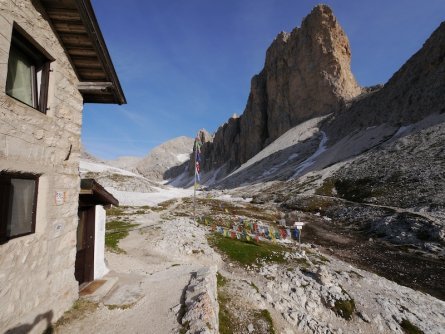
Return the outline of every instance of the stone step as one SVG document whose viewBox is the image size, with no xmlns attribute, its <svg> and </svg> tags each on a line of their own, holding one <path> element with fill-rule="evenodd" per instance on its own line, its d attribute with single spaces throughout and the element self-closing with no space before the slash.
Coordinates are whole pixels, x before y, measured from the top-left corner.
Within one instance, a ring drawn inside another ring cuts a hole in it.
<svg viewBox="0 0 445 334">
<path fill-rule="evenodd" d="M 105 275 L 102 279 L 91 282 L 84 287 L 80 292 L 80 298 L 82 298 L 94 302 L 99 302 L 114 288 L 118 281 L 118 277 Z"/>
</svg>

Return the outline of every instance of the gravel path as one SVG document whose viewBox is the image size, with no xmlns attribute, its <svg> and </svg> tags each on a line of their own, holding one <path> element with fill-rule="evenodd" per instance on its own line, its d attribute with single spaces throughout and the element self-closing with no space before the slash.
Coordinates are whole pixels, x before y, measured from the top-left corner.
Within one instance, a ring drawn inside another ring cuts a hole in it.
<svg viewBox="0 0 445 334">
<path fill-rule="evenodd" d="M 159 214 L 155 213 L 133 216 L 132 221 L 142 224 L 138 229 L 130 232 L 129 236 L 120 242 L 119 247 L 126 251 L 126 255 L 107 252 L 106 257 L 112 275 L 119 277 L 118 283 L 104 299 L 96 311 L 82 319 L 78 319 L 56 329 L 56 333 L 174 333 L 178 333 L 181 327 L 178 316 L 184 296 L 185 290 L 193 274 L 213 263 L 218 262 L 219 258 L 207 244 L 204 230 L 198 227 L 189 219 L 182 219 L 160 223 Z M 131 302 L 129 304 L 117 307 L 103 305 L 108 304 L 114 305 L 113 301 L 119 301 L 123 296 Z"/>
</svg>

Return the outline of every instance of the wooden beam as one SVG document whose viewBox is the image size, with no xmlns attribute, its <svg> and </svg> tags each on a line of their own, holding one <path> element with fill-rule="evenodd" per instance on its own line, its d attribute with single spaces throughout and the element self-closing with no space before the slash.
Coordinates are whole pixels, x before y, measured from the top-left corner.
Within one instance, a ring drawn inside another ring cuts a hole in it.
<svg viewBox="0 0 445 334">
<path fill-rule="evenodd" d="M 106 91 L 110 90 L 114 87 L 113 86 L 112 82 L 79 82 L 77 87 L 80 92 L 83 93 L 97 93 Z"/>
<path fill-rule="evenodd" d="M 61 33 L 82 34 L 87 34 L 87 32 L 84 25 L 82 24 L 80 20 L 77 22 L 70 22 L 54 20 L 53 25 L 56 30 Z"/>
<path fill-rule="evenodd" d="M 86 60 L 78 59 L 77 60 L 73 60 L 73 61 L 75 65 L 78 69 L 79 71 L 91 69 L 97 69 L 95 70 L 101 69 L 103 70 L 102 64 L 97 60 L 95 61 Z"/>
<path fill-rule="evenodd" d="M 72 58 L 76 56 L 97 57 L 97 53 L 92 47 L 88 48 L 84 47 L 81 48 L 76 46 L 71 46 L 73 47 L 67 47 L 67 51 L 72 57 Z"/>
<path fill-rule="evenodd" d="M 78 10 L 74 9 L 70 9 L 62 8 L 64 9 L 56 8 L 48 8 L 46 11 L 51 20 L 55 20 L 68 22 L 79 21 L 81 22 L 81 19 Z"/>
<path fill-rule="evenodd" d="M 114 104 L 118 104 L 119 102 L 114 94 L 110 92 L 106 92 L 106 93 L 101 92 L 100 94 L 83 94 L 83 98 L 85 103 L 97 103 L 110 104 L 110 103 Z"/>
<path fill-rule="evenodd" d="M 108 81 L 108 79 L 105 72 L 101 69 L 85 69 L 77 68 L 77 69 L 79 76 L 79 80 L 82 81 Z"/>
<path fill-rule="evenodd" d="M 92 47 L 93 45 L 91 40 L 87 34 L 79 34 L 63 33 L 59 33 L 60 37 L 65 45 L 69 48 L 70 46 L 83 47 Z"/>
</svg>

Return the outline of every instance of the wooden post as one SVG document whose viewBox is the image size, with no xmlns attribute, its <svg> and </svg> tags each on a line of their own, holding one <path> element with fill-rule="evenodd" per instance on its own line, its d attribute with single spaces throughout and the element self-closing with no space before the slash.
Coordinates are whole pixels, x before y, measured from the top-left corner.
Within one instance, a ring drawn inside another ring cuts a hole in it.
<svg viewBox="0 0 445 334">
<path fill-rule="evenodd" d="M 195 158 L 194 167 L 195 171 L 194 176 L 194 181 L 193 188 L 194 186 L 193 204 L 193 216 L 194 222 L 196 225 L 196 204 L 195 200 L 196 196 L 196 183 L 197 179 L 196 162 L 196 152 L 195 154 Z M 195 145 L 195 149 L 196 151 L 196 147 Z"/>
<path fill-rule="evenodd" d="M 305 223 L 303 222 L 295 222 L 294 225 L 298 230 L 299 234 L 298 232 L 299 238 L 299 246 L 301 252 L 301 236 L 302 228 Z"/>
<path fill-rule="evenodd" d="M 199 131 L 195 139 L 194 148 L 194 182 L 193 186 L 194 190 L 193 201 L 193 218 L 195 225 L 196 223 L 196 196 L 197 176 L 198 178 L 197 172 L 197 165 L 199 144 L 198 145 L 199 135 Z"/>
</svg>

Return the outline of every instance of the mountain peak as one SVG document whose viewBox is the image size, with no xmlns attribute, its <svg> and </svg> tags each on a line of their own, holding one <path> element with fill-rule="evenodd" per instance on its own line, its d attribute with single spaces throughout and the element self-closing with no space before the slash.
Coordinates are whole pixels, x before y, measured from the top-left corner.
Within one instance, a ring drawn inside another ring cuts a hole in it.
<svg viewBox="0 0 445 334">
<path fill-rule="evenodd" d="M 293 29 L 291 33 L 280 32 L 267 50 L 264 69 L 252 78 L 250 94 L 243 114 L 238 118 L 231 118 L 215 132 L 212 143 L 204 147 L 206 160 L 202 169 L 206 170 L 226 165 L 227 172 L 241 165 L 291 128 L 311 118 L 323 116 L 341 109 L 347 102 L 362 92 L 350 69 L 351 54 L 349 40 L 329 7 L 325 5 L 317 5 L 302 22 L 301 27 Z"/>
</svg>

